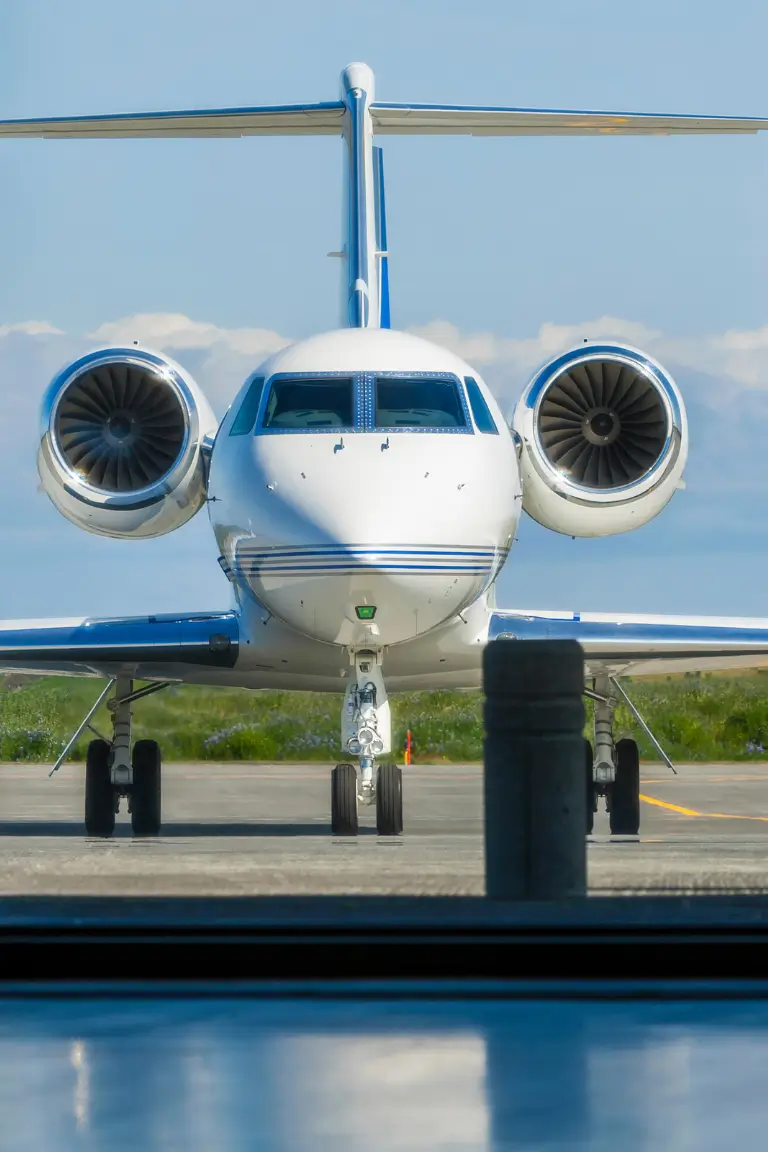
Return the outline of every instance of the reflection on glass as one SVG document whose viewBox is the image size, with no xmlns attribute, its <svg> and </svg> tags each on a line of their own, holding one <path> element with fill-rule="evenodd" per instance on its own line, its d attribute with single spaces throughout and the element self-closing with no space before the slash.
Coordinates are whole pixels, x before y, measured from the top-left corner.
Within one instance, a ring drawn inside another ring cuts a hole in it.
<svg viewBox="0 0 768 1152">
<path fill-rule="evenodd" d="M 439 1148 L 611 1152 L 690 1152 L 726 1148 L 763 1152 L 768 1124 L 768 1101 L 763 1085 L 768 1045 L 767 1004 L 457 1003 L 405 1004 L 273 1002 L 264 1001 L 0 1003 L 0 1145 L 21 1152 L 51 1148 L 202 1152 L 259 1149 L 334 1150 Z"/>
<path fill-rule="evenodd" d="M 87 1126 L 89 1118 L 89 1070 L 85 1043 L 81 1040 L 74 1040 L 70 1046 L 70 1063 L 75 1072 L 75 1082 L 73 1094 L 73 1113 L 77 1129 L 81 1130 Z"/>
</svg>

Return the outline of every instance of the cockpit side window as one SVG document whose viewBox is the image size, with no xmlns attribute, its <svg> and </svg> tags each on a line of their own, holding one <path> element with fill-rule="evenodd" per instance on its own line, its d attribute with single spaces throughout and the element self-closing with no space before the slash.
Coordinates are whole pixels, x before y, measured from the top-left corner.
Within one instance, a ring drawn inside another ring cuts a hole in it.
<svg viewBox="0 0 768 1152">
<path fill-rule="evenodd" d="M 405 428 L 455 429 L 467 427 L 467 418 L 460 398 L 458 382 L 452 379 L 377 377 L 375 381 L 375 427 L 388 429 Z"/>
<path fill-rule="evenodd" d="M 480 433 L 498 435 L 498 429 L 486 401 L 476 380 L 470 377 L 466 377 L 465 382 L 470 405 L 475 423 Z"/>
<path fill-rule="evenodd" d="M 272 381 L 262 425 L 263 429 L 279 431 L 322 431 L 326 429 L 353 429 L 354 423 L 353 378 L 331 378 L 278 378 Z"/>
<path fill-rule="evenodd" d="M 257 416 L 265 382 L 264 377 L 255 377 L 251 382 L 244 398 L 231 426 L 229 436 L 235 436 L 247 435 L 253 430 Z"/>
</svg>

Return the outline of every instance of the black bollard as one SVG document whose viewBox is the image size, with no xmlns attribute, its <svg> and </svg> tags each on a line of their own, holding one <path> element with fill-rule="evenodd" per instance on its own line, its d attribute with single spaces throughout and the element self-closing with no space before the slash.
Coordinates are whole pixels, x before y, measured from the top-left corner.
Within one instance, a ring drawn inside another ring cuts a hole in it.
<svg viewBox="0 0 768 1152">
<path fill-rule="evenodd" d="M 484 651 L 485 731 L 484 776 L 486 893 L 493 900 L 547 900 L 586 896 L 586 800 L 583 732 L 585 717 L 583 698 L 584 673 L 582 648 L 576 641 L 522 641 L 502 640 L 489 643 Z"/>
</svg>

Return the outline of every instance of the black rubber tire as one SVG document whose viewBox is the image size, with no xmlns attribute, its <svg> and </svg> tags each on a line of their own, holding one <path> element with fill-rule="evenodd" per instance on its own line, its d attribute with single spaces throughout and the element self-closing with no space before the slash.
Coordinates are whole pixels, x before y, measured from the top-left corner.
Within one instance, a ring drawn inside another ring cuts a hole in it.
<svg viewBox="0 0 768 1152">
<path fill-rule="evenodd" d="M 595 805 L 596 794 L 595 791 L 593 767 L 594 767 L 594 754 L 591 742 L 586 737 L 584 741 L 585 749 L 585 772 L 586 794 L 586 831 L 587 835 L 592 834 L 594 825 Z"/>
<path fill-rule="evenodd" d="M 393 763 L 383 763 L 377 770 L 376 797 L 376 825 L 378 835 L 391 836 L 402 834 L 403 828 L 402 769 Z"/>
<path fill-rule="evenodd" d="M 161 757 L 159 745 L 153 740 L 138 740 L 134 746 L 132 760 L 131 818 L 133 833 L 140 836 L 156 836 L 161 830 Z"/>
<path fill-rule="evenodd" d="M 87 748 L 85 782 L 85 830 L 87 836 L 98 837 L 108 837 L 113 834 L 115 823 L 115 800 L 109 760 L 110 752 L 110 745 L 106 740 L 97 739 L 90 742 Z"/>
<path fill-rule="evenodd" d="M 349 763 L 338 764 L 332 771 L 331 782 L 331 823 L 332 833 L 337 836 L 354 836 L 358 834 L 358 813 L 357 772 L 355 766 Z"/>
<path fill-rule="evenodd" d="M 640 817 L 640 800 L 639 753 L 637 743 L 630 739 L 621 739 L 616 745 L 616 776 L 612 789 L 610 812 L 610 830 L 613 835 L 637 835 L 639 831 Z"/>
</svg>

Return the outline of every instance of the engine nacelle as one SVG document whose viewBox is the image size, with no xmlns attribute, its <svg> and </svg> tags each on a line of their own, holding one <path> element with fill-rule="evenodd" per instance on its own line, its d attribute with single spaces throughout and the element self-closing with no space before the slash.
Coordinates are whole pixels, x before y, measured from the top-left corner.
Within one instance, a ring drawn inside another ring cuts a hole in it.
<svg viewBox="0 0 768 1152">
<path fill-rule="evenodd" d="M 687 421 L 683 401 L 672 378 L 657 362 L 634 348 L 616 344 L 597 344 L 576 348 L 550 361 L 534 376 L 517 405 L 511 426 L 522 442 L 520 447 L 524 510 L 545 527 L 570 536 L 593 537 L 622 533 L 645 524 L 662 510 L 680 485 L 688 449 Z"/>
<path fill-rule="evenodd" d="M 136 348 L 108 348 L 88 354 L 62 370 L 49 385 L 42 402 L 38 469 L 44 490 L 60 512 L 78 527 L 97 534 L 116 538 L 161 536 L 181 526 L 197 512 L 206 499 L 208 460 L 218 424 L 209 404 L 194 381 L 180 366 L 167 357 Z"/>
</svg>

